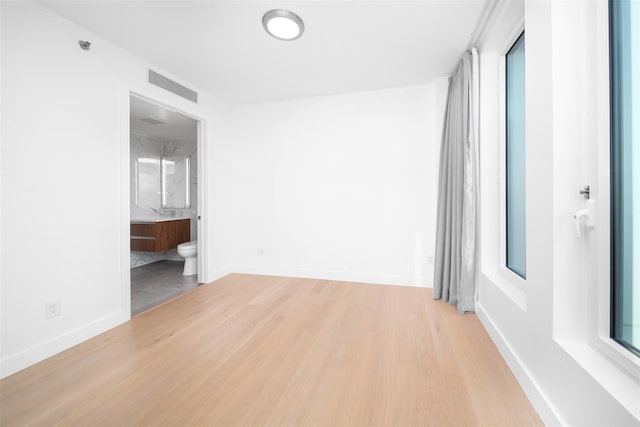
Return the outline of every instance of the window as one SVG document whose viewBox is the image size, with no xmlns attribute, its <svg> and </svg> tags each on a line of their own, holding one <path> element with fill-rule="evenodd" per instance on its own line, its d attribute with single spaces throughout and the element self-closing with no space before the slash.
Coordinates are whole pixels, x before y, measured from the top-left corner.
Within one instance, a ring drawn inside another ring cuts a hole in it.
<svg viewBox="0 0 640 427">
<path fill-rule="evenodd" d="M 610 89 L 611 105 L 611 277 L 612 281 L 611 310 L 611 337 L 636 354 L 640 356 L 640 2 L 628 1 L 610 1 Z"/>
<path fill-rule="evenodd" d="M 505 62 L 506 66 L 505 74 L 506 78 L 506 201 L 506 266 L 524 279 L 526 276 L 526 228 L 525 205 L 526 196 L 525 191 L 525 37 L 523 32 L 507 53 Z"/>
</svg>

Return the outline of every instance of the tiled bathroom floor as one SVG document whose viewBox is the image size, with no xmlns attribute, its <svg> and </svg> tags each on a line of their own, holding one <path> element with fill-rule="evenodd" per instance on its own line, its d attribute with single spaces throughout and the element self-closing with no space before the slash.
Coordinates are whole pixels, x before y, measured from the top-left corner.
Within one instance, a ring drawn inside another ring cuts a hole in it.
<svg viewBox="0 0 640 427">
<path fill-rule="evenodd" d="M 197 286 L 197 276 L 182 276 L 184 262 L 176 261 L 168 261 L 164 260 L 131 269 L 131 315 L 133 316 L 151 308 L 192 289 Z"/>
</svg>

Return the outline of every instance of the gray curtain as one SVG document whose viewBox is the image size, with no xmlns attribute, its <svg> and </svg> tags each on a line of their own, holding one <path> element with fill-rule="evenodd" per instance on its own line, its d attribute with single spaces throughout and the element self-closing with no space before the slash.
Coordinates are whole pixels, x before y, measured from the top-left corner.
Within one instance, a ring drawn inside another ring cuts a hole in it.
<svg viewBox="0 0 640 427">
<path fill-rule="evenodd" d="M 478 179 L 477 144 L 474 128 L 473 99 L 473 64 L 471 52 L 466 52 L 459 62 L 449 83 L 448 95 L 442 135 L 439 171 L 439 185 L 437 215 L 437 222 L 433 298 L 442 299 L 457 307 L 459 313 L 474 311 L 475 289 Z"/>
</svg>

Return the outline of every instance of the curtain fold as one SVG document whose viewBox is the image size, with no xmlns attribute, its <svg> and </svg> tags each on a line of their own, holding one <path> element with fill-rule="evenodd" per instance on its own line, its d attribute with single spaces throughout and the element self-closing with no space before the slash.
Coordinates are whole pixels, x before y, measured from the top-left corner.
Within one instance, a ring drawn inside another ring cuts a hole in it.
<svg viewBox="0 0 640 427">
<path fill-rule="evenodd" d="M 463 55 L 450 79 L 443 127 L 440 156 L 436 240 L 433 299 L 442 299 L 457 307 L 459 313 L 475 311 L 476 248 L 477 225 L 478 179 L 477 140 L 474 122 L 474 68 L 472 53 L 468 51 Z"/>
</svg>

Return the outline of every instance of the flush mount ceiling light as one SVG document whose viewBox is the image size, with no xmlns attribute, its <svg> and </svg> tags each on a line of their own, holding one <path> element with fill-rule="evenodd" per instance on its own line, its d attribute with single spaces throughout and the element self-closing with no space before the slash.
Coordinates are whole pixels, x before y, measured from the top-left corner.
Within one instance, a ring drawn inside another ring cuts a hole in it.
<svg viewBox="0 0 640 427">
<path fill-rule="evenodd" d="M 275 9 L 267 12 L 263 15 L 262 22 L 263 26 L 268 33 L 275 38 L 281 40 L 290 41 L 295 40 L 302 36 L 304 29 L 304 24 L 301 18 L 293 12 L 283 9 Z"/>
</svg>

